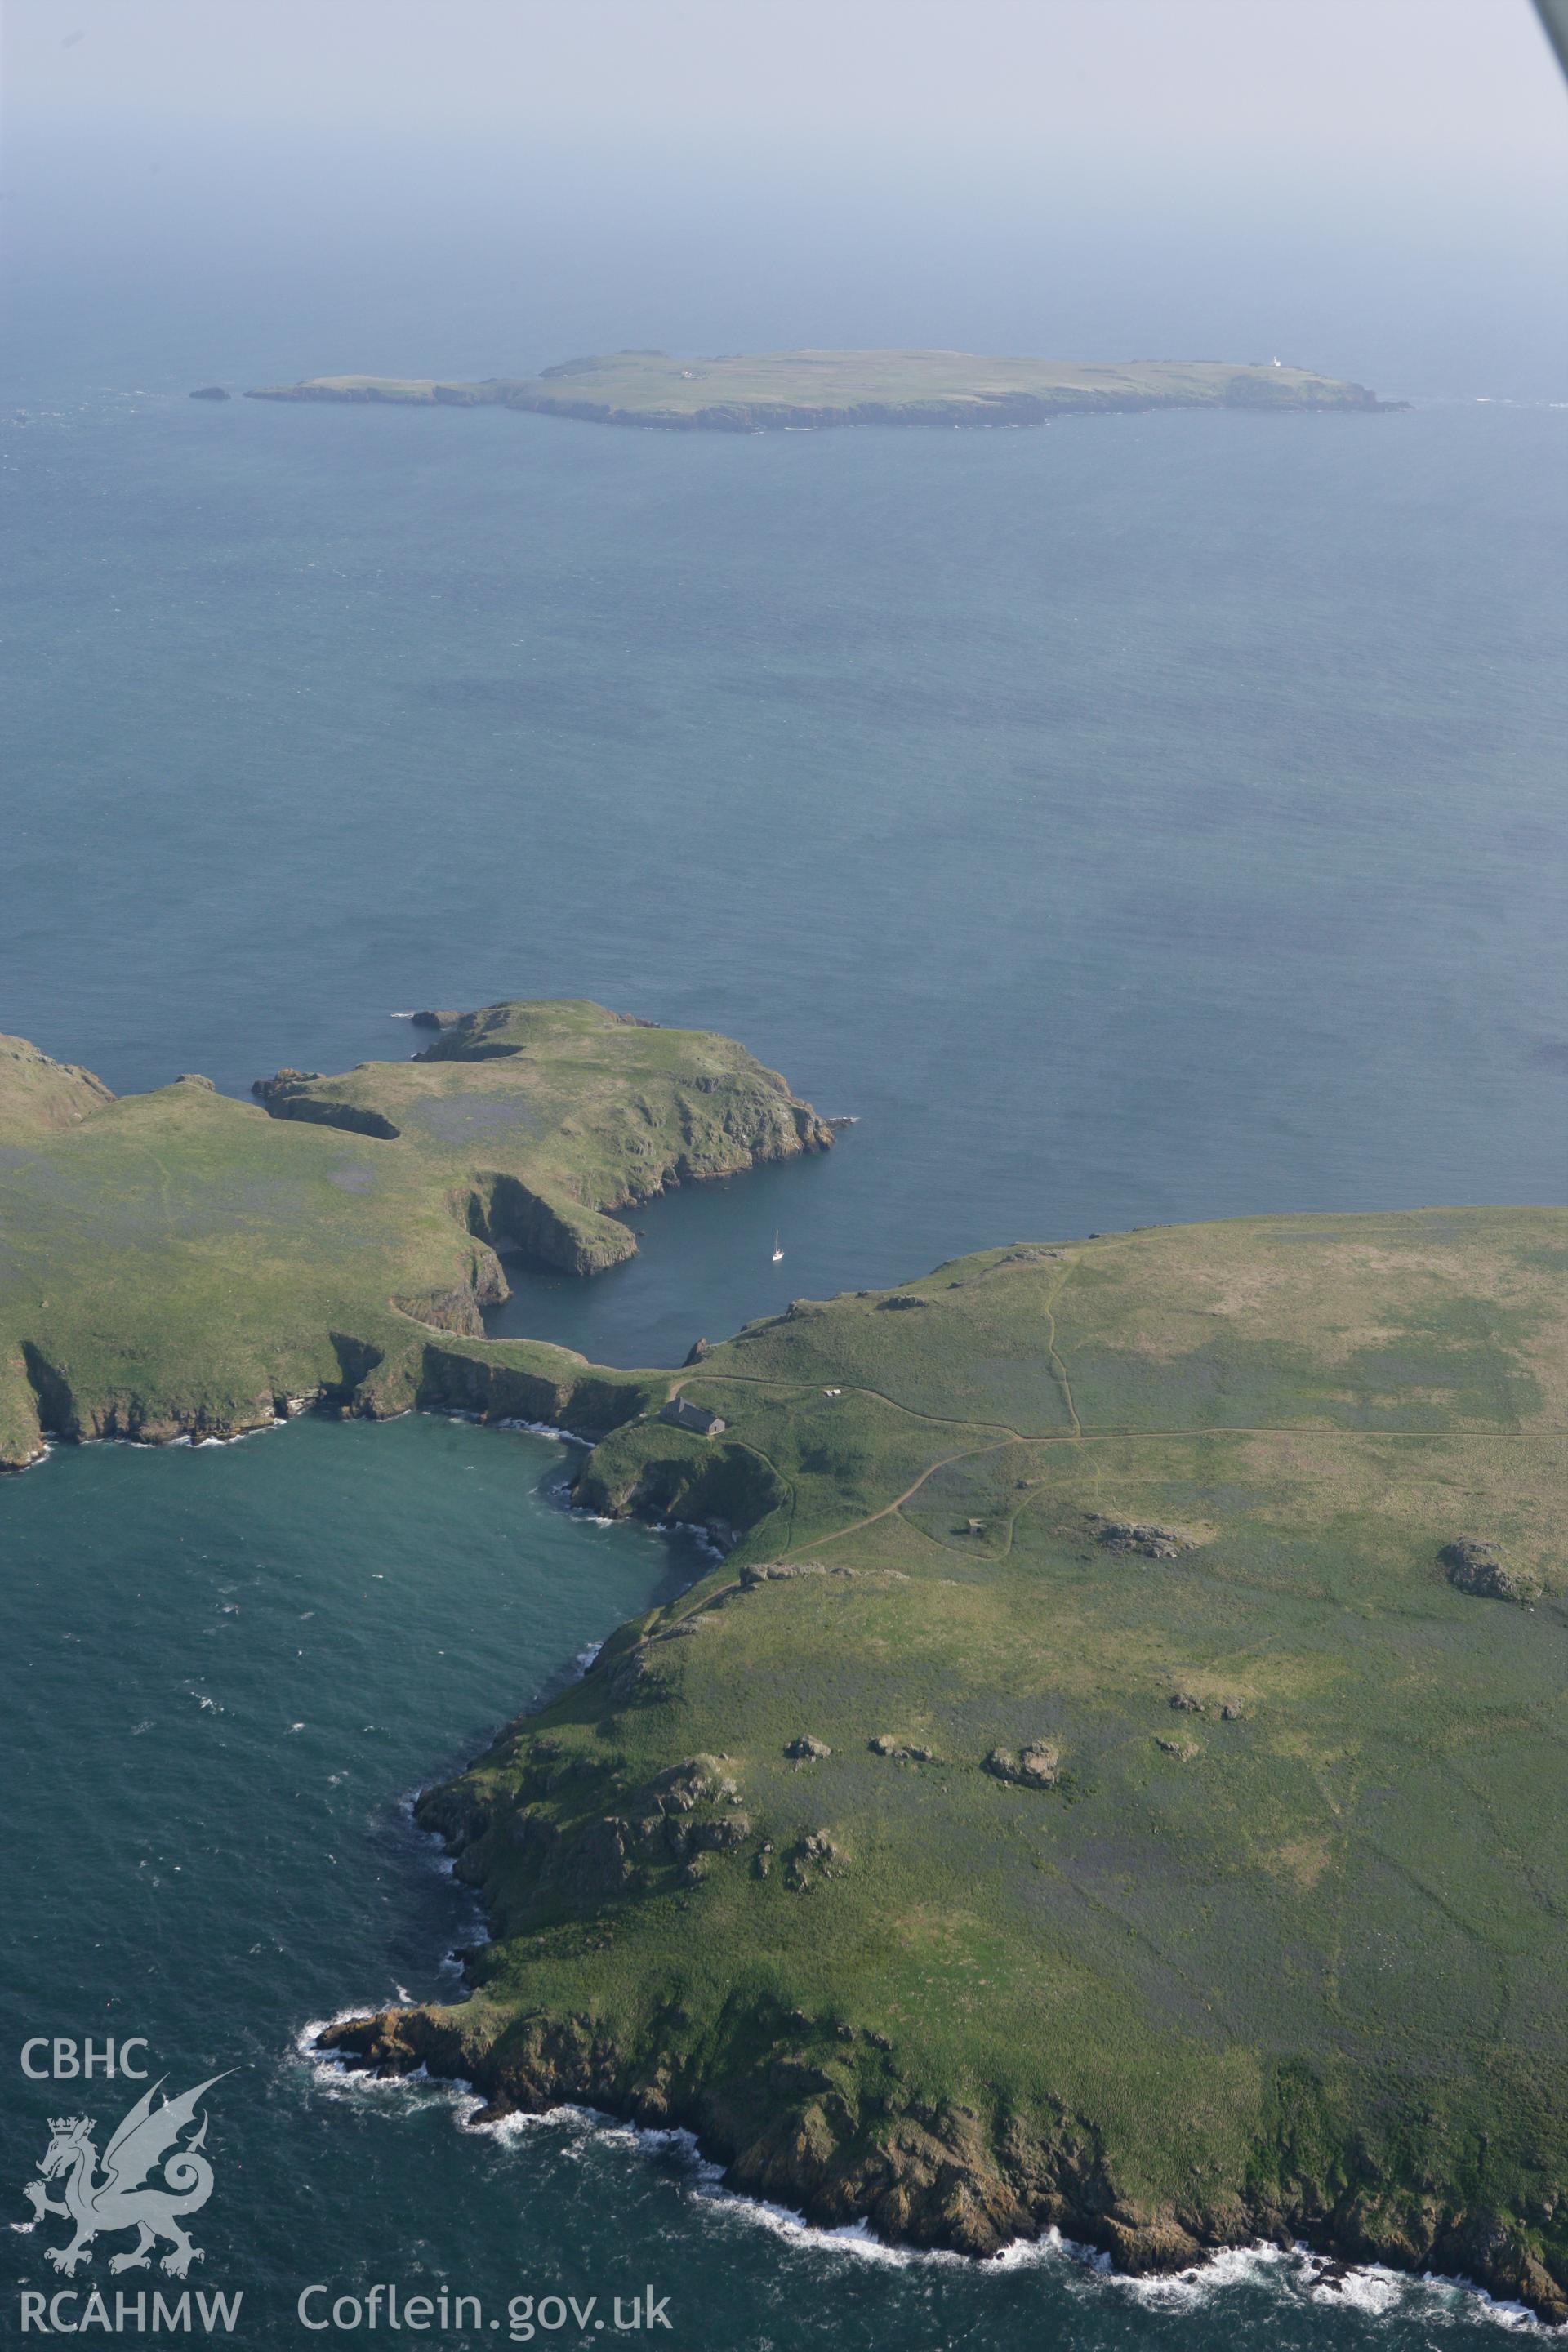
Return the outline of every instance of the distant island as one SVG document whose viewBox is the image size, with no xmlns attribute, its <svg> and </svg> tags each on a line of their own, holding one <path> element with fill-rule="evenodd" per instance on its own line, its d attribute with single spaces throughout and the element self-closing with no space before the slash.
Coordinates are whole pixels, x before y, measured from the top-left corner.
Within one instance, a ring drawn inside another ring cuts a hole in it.
<svg viewBox="0 0 1568 2352">
<path fill-rule="evenodd" d="M 1036 425 L 1061 415 L 1220 406 L 1252 410 L 1381 413 L 1392 406 L 1363 387 L 1280 362 L 1151 362 L 1089 363 L 898 349 L 860 352 L 810 351 L 685 359 L 653 351 L 629 351 L 566 361 L 531 379 L 494 378 L 474 383 L 340 374 L 252 390 L 246 397 L 270 400 L 460 406 L 493 404 L 540 414 L 619 425 L 748 432 L 866 425 L 986 427 Z"/>
<path fill-rule="evenodd" d="M 572 1001 L 441 1013 L 424 1054 L 332 1076 L 282 1069 L 236 1102 L 196 1076 L 119 1101 L 86 1070 L 0 1038 L 0 1460 L 21 1468 L 52 1439 L 226 1437 L 310 1409 L 381 1418 L 417 1406 L 575 1432 L 579 1506 L 707 1527 L 715 1561 L 681 1597 L 616 1633 L 587 1673 L 419 1804 L 490 1918 L 463 2001 L 384 2009 L 321 2034 L 348 2062 L 469 2080 L 497 2116 L 573 2102 L 694 2133 L 733 2187 L 900 2241 L 983 2254 L 1053 2225 L 1136 2271 L 1184 2269 L 1208 2249 L 1263 2241 L 1471 2278 L 1557 2322 L 1568 2319 L 1568 1211 L 1514 1207 L 1281 1217 L 1012 1243 L 957 1257 L 913 1281 L 793 1303 L 663 1370 L 614 1370 L 542 1341 L 487 1338 L 479 1309 L 505 1291 L 500 1248 L 591 1276 L 637 1246 L 615 1205 L 832 1144 L 832 1127 L 736 1043 Z"/>
</svg>

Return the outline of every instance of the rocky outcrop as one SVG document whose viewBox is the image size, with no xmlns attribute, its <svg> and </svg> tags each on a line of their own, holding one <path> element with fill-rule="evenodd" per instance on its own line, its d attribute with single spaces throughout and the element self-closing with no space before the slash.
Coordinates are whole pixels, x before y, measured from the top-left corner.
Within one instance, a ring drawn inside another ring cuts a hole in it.
<svg viewBox="0 0 1568 2352">
<path fill-rule="evenodd" d="M 284 1066 L 268 1077 L 259 1077 L 252 1082 L 250 1091 L 255 1098 L 265 1105 L 286 1102 L 300 1088 L 321 1080 L 321 1072 L 298 1070 L 291 1066 Z"/>
<path fill-rule="evenodd" d="M 1151 1559 L 1170 1559 L 1195 1548 L 1194 1539 L 1181 1531 L 1156 1524 L 1121 1520 L 1100 1514 L 1088 1514 L 1089 1524 L 1095 1528 L 1098 1541 L 1106 1549 L 1120 1553 L 1134 1553 Z"/>
<path fill-rule="evenodd" d="M 1060 1754 L 1055 1744 L 1037 1739 L 1018 1752 L 1000 1748 L 993 1748 L 984 1760 L 984 1769 L 996 1779 L 1031 1789 L 1047 1790 L 1057 1786 L 1060 1769 Z"/>
<path fill-rule="evenodd" d="M 741 1569 L 740 1579 L 742 1589 L 749 1589 L 763 1583 L 803 1577 L 825 1576 L 829 1574 L 847 1575 L 853 1572 L 844 1568 L 830 1570 L 824 1563 L 809 1561 L 790 1562 L 778 1561 L 760 1564 L 747 1564 Z"/>
<path fill-rule="evenodd" d="M 74 1127 L 116 1099 L 109 1087 L 94 1075 L 80 1066 L 58 1062 L 25 1039 L 0 1034 L 0 1141 Z"/>
<path fill-rule="evenodd" d="M 420 1825 L 444 1837 L 459 1877 L 482 1885 L 497 1850 L 524 1858 L 534 1900 L 595 1904 L 661 1884 L 689 1885 L 707 1873 L 710 1863 L 736 1855 L 753 1835 L 734 1777 L 711 1755 L 690 1757 L 621 1796 L 615 1810 L 562 1824 L 542 1801 L 565 1790 L 599 1799 L 607 1767 L 591 1759 L 561 1755 L 558 1743 L 546 1739 L 533 1743 L 517 1795 L 494 1801 L 466 1776 L 424 1795 L 416 1809 Z"/>
<path fill-rule="evenodd" d="M 1539 1597 L 1540 1587 L 1537 1579 L 1505 1564 L 1493 1542 L 1480 1538 L 1458 1538 L 1446 1545 L 1438 1555 L 1451 1585 L 1468 1595 L 1525 1604 Z"/>
</svg>

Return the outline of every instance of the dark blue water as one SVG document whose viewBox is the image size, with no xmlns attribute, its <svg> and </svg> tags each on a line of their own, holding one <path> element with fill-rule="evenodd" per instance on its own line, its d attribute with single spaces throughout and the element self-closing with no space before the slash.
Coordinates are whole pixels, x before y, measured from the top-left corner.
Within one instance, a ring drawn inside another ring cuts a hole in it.
<svg viewBox="0 0 1568 2352">
<path fill-rule="evenodd" d="M 1465 337 L 1443 308 L 1441 256 L 1401 308 L 1319 266 L 1308 297 L 1263 246 L 1170 286 L 1076 265 L 1073 346 L 1225 350 L 1238 335 L 1443 403 L 1378 419 L 1082 419 L 1037 432 L 666 438 L 510 417 L 191 405 L 186 386 L 349 366 L 518 369 L 619 340 L 707 348 L 833 339 L 1042 346 L 1041 296 L 1003 266 L 847 263 L 825 285 L 831 219 L 768 230 L 794 274 L 762 275 L 744 238 L 672 255 L 644 223 L 577 221 L 508 279 L 437 226 L 310 249 L 305 227 L 201 245 L 187 186 L 141 248 L 106 216 L 20 287 L 2 409 L 0 1023 L 132 1088 L 199 1068 L 233 1090 L 282 1062 L 328 1069 L 412 1046 L 399 1012 L 557 992 L 737 1034 L 830 1113 L 858 1116 L 832 1155 L 634 1211 L 643 1255 L 591 1286 L 521 1273 L 501 1327 L 552 1334 L 611 1361 L 667 1360 L 794 1296 L 897 1279 L 980 1243 L 1258 1210 L 1561 1199 L 1568 1125 L 1568 994 L 1561 917 L 1568 409 L 1461 403 L 1487 389 L 1552 395 L 1542 289 L 1496 271 L 1502 338 Z M 1459 2291 L 1363 2278 L 1337 2295 L 1301 2266 L 1248 2256 L 1185 2286 L 1104 2282 L 1050 2248 L 984 2272 L 826 2239 L 717 2196 L 689 2151 L 560 2118 L 497 2138 L 430 2089 L 349 2090 L 299 2060 L 302 2028 L 346 2003 L 441 1990 L 473 1920 L 398 1806 L 692 1564 L 647 1536 L 568 1518 L 549 1490 L 562 1461 L 523 1436 L 412 1421 L 384 1430 L 302 1426 L 229 1450 L 67 1454 L 0 1491 L 12 1859 L 7 2013 L 26 2032 L 144 2032 L 177 2084 L 237 2067 L 214 2095 L 205 2285 L 244 2288 L 247 2345 L 293 2345 L 300 2285 L 518 2295 L 668 2294 L 673 2340 L 698 2352 L 1277 2347 L 1287 2352 L 1490 2343 L 1500 2319 Z M 4 2178 L 18 2190 L 68 2091 L 11 2074 Z M 32 2282 L 44 2236 L 0 2237 Z"/>
<path fill-rule="evenodd" d="M 130 1087 L 196 1067 L 236 1090 L 279 1062 L 328 1069 L 412 1045 L 395 1011 L 560 992 L 738 1034 L 826 1110 L 861 1118 L 834 1163 L 779 1181 L 753 1222 L 784 1229 L 790 1295 L 889 1280 L 995 1239 L 1267 1210 L 1557 1198 L 1563 1185 L 1568 992 L 1560 909 L 1568 561 L 1568 411 L 1445 407 L 1374 418 L 1267 419 L 1225 415 L 1068 421 L 1041 431 L 711 437 L 622 434 L 489 412 L 425 416 L 91 394 L 3 443 L 15 553 L 0 582 L 13 681 L 3 722 L 13 794 L 0 900 L 7 1024 Z M 595 1345 L 635 1358 L 771 1304 L 764 1254 L 719 1222 L 661 1286 L 638 1268 L 588 1312 Z"/>
</svg>

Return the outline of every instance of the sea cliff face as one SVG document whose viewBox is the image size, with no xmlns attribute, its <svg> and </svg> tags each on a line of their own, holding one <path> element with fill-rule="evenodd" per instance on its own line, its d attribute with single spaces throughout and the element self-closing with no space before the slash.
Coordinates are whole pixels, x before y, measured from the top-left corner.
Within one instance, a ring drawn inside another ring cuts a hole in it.
<svg viewBox="0 0 1568 2352">
<path fill-rule="evenodd" d="M 1508 2216 L 1485 2204 L 1348 2184 L 1333 2163 L 1319 2180 L 1297 2179 L 1278 2193 L 1150 2200 L 1120 2189 L 1091 2121 L 1062 2111 L 1037 2124 L 968 2103 L 928 2103 L 911 2093 L 894 2053 L 847 2050 L 842 2028 L 774 2006 L 731 2021 L 749 2062 L 723 2074 L 689 2059 L 662 2036 L 625 2049 L 598 2031 L 590 2015 L 533 2019 L 500 2050 L 479 2037 L 462 2011 L 393 2010 L 326 2028 L 319 2049 L 392 2078 L 417 2072 L 472 2084 L 486 2100 L 479 2122 L 578 2104 L 652 2129 L 689 2129 L 731 2189 L 782 2206 L 826 2229 L 868 2222 L 886 2242 L 985 2257 L 1055 2229 L 1135 2276 L 1184 2272 L 1216 2252 L 1262 2242 L 1417 2273 L 1467 2278 L 1556 2326 L 1568 2322 L 1568 2294 Z"/>
</svg>

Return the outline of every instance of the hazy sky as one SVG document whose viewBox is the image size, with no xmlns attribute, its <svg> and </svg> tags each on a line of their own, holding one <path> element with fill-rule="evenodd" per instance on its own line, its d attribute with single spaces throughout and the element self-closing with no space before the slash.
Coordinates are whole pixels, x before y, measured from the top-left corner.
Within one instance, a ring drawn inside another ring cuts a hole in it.
<svg viewBox="0 0 1568 2352">
<path fill-rule="evenodd" d="M 1024 166 L 1066 152 L 1111 175 L 1151 158 L 1209 178 L 1301 169 L 1399 170 L 1473 186 L 1542 181 L 1568 145 L 1568 113 L 1527 0 L 6 0 L 5 101 L 13 118 L 41 109 L 90 118 L 260 125 L 315 138 L 372 131 L 605 142 L 617 139 L 852 154 L 857 146 L 922 150 L 939 173 L 962 155 Z"/>
<path fill-rule="evenodd" d="M 1273 349 L 1401 391 L 1560 396 L 1567 374 L 1568 100 L 1528 0 L 3 0 L 2 226 L 17 346 L 114 370 L 152 368 L 177 312 L 194 321 L 191 365 L 310 373 L 342 367 L 517 371 L 574 349 L 636 341 L 699 349 L 902 341 L 1079 353 L 1240 355 Z"/>
</svg>

